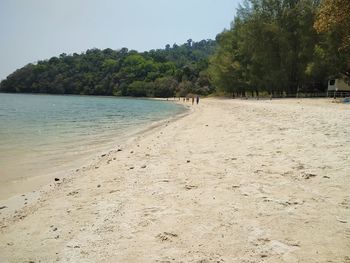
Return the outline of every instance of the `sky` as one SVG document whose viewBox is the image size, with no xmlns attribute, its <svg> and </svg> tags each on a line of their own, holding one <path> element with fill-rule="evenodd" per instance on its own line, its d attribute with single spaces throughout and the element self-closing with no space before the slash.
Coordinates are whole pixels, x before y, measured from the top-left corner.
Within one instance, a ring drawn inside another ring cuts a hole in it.
<svg viewBox="0 0 350 263">
<path fill-rule="evenodd" d="M 107 48 L 118 49 L 125 47 L 139 51 L 143 51 L 160 48 L 164 48 L 166 44 L 183 44 L 189 39 L 196 41 L 204 39 L 214 39 L 217 34 L 230 27 L 240 0 L 0 0 L 0 80 L 5 79 L 7 75 L 29 63 L 33 63 L 64 53 L 70 54 L 83 52 L 91 48 L 103 49 Z"/>
</svg>

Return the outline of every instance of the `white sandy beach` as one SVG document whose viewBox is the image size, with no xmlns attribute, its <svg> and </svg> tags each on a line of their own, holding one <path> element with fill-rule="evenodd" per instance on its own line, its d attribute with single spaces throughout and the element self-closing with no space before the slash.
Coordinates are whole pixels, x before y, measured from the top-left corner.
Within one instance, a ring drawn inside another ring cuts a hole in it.
<svg viewBox="0 0 350 263">
<path fill-rule="evenodd" d="M 193 107 L 191 113 L 175 121 L 166 123 L 114 148 L 95 163 L 66 176 L 39 191 L 2 202 L 0 212 L 0 262 L 231 262 L 350 262 L 350 105 L 338 104 L 322 99 L 255 101 L 206 99 Z"/>
</svg>

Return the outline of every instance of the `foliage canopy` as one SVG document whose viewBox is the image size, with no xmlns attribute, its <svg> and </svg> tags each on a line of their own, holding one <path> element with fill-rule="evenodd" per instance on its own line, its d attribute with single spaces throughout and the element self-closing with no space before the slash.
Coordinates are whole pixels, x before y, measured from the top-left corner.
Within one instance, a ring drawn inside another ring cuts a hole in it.
<svg viewBox="0 0 350 263">
<path fill-rule="evenodd" d="M 279 96 L 285 95 L 294 96 L 300 92 L 324 92 L 327 86 L 327 79 L 349 74 L 349 59 L 350 55 L 347 41 L 349 37 L 350 2 L 346 0 L 324 0 L 321 5 L 318 0 L 247 0 L 238 8 L 236 18 L 232 23 L 231 29 L 223 32 L 217 36 L 218 49 L 210 61 L 209 71 L 212 82 L 218 89 L 236 95 L 243 95 L 247 92 L 257 93 L 263 92 Z"/>
<path fill-rule="evenodd" d="M 101 50 L 97 49 L 89 49 L 85 53 L 68 55 L 63 53 L 58 57 L 53 57 L 47 60 L 39 61 L 35 64 L 29 64 L 9 75 L 0 85 L 0 91 L 7 92 L 40 93 L 63 94 L 108 95 L 127 96 L 144 96 L 169 97 L 179 93 L 186 95 L 188 93 L 207 94 L 213 90 L 206 73 L 208 66 L 208 57 L 213 54 L 216 44 L 214 40 L 203 40 L 197 43 L 190 40 L 182 45 L 167 45 L 165 49 L 152 50 L 142 53 L 124 48 L 117 51 L 110 49 Z M 189 84 L 185 91 L 181 89 L 183 83 Z"/>
<path fill-rule="evenodd" d="M 145 96 L 170 97 L 175 95 L 200 94 L 207 95 L 217 90 L 232 94 L 233 96 L 244 95 L 248 92 L 258 95 L 262 93 L 278 96 L 294 96 L 300 93 L 312 93 L 325 92 L 329 78 L 350 77 L 350 0 L 243 0 L 229 29 L 217 35 L 216 40 L 203 40 L 196 43 L 190 39 L 182 45 L 166 45 L 165 49 L 152 50 L 142 53 L 124 48 L 116 51 L 111 49 L 89 49 L 85 53 L 69 55 L 65 54 L 32 64 L 29 64 L 13 73 L 0 83 L 0 91 L 9 92 L 110 95 L 123 96 Z"/>
</svg>

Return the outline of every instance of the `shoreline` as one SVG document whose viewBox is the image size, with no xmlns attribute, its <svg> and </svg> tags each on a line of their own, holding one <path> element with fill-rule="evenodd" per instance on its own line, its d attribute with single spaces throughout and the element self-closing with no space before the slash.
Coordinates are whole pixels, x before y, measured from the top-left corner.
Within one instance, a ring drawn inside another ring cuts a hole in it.
<svg viewBox="0 0 350 263">
<path fill-rule="evenodd" d="M 151 262 L 162 261 L 185 262 L 237 262 L 250 261 L 289 262 L 305 261 L 310 262 L 341 261 L 345 259 L 349 250 L 350 197 L 346 188 L 350 183 L 348 162 L 350 154 L 350 128 L 347 124 L 350 120 L 348 105 L 331 104 L 324 100 L 314 101 L 299 99 L 284 101 L 253 101 L 205 99 L 185 115 L 173 121 L 166 121 L 127 141 L 120 151 L 113 149 L 93 164 L 58 182 L 32 204 L 12 217 L 0 222 L 0 260 L 11 262 L 23 261 L 104 262 Z M 2 208 L 0 218 L 4 212 Z"/>
<path fill-rule="evenodd" d="M 111 143 L 91 154 L 82 156 L 76 161 L 67 166 L 61 166 L 49 173 L 36 176 L 31 176 L 26 178 L 10 181 L 7 185 L 20 183 L 20 188 L 21 190 L 14 194 L 0 199 L 0 207 L 6 207 L 6 210 L 0 210 L 0 229 L 1 227 L 1 221 L 6 220 L 26 207 L 38 201 L 41 197 L 49 192 L 54 190 L 56 183 L 54 179 L 57 178 L 62 182 L 62 180 L 70 180 L 80 171 L 88 169 L 91 169 L 101 162 L 102 158 L 121 148 L 130 146 L 131 143 L 144 135 L 148 134 L 154 130 L 158 129 L 163 125 L 173 122 L 186 116 L 192 112 L 191 106 L 181 104 L 175 101 L 178 104 L 182 105 L 184 108 L 184 112 L 175 115 L 162 120 L 153 121 L 148 124 L 141 127 L 133 128 L 129 134 L 130 130 L 124 132 L 124 134 L 118 136 L 119 143 Z M 25 186 L 26 183 L 30 183 L 31 181 L 35 181 L 29 185 Z M 25 202 L 22 202 L 25 195 Z"/>
</svg>

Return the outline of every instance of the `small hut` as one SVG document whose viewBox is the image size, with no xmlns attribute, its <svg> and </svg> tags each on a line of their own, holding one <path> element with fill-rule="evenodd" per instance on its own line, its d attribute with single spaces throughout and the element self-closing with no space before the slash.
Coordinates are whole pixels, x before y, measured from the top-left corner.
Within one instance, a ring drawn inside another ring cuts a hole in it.
<svg viewBox="0 0 350 263">
<path fill-rule="evenodd" d="M 350 96 L 350 80 L 346 81 L 343 79 L 330 79 L 328 83 L 328 88 L 327 92 L 328 96 L 337 97 L 337 96 L 344 97 Z"/>
</svg>

